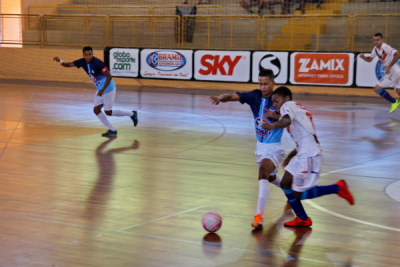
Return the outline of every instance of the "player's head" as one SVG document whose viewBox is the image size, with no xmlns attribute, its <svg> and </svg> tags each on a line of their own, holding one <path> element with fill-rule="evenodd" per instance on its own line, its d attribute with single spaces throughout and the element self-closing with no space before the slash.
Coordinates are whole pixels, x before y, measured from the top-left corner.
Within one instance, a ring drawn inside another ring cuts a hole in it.
<svg viewBox="0 0 400 267">
<path fill-rule="evenodd" d="M 260 89 L 262 92 L 262 96 L 266 98 L 266 97 L 270 97 L 272 93 L 274 85 L 275 85 L 274 77 L 274 73 L 269 69 L 262 69 L 259 73 L 259 85 Z"/>
<path fill-rule="evenodd" d="M 376 33 L 373 38 L 374 44 L 375 46 L 380 47 L 382 45 L 383 41 L 383 35 L 380 33 Z"/>
<path fill-rule="evenodd" d="M 272 99 L 273 105 L 275 108 L 275 109 L 279 111 L 282 105 L 288 101 L 291 101 L 292 99 L 292 93 L 290 89 L 285 86 L 282 86 L 273 91 L 272 95 Z"/>
<path fill-rule="evenodd" d="M 83 48 L 83 56 L 87 63 L 90 63 L 92 61 L 93 57 L 93 51 L 92 47 L 88 46 L 87 46 Z"/>
</svg>

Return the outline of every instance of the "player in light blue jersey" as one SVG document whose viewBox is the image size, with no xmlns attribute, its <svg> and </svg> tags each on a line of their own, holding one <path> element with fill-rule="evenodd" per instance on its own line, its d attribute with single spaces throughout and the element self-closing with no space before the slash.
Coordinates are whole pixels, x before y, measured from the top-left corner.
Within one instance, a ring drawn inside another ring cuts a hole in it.
<svg viewBox="0 0 400 267">
<path fill-rule="evenodd" d="M 84 57 L 73 62 L 65 62 L 59 59 L 59 57 L 54 57 L 54 61 L 58 62 L 64 67 L 75 67 L 79 68 L 82 67 L 92 80 L 97 89 L 94 102 L 94 112 L 101 122 L 109 129 L 108 132 L 102 134 L 102 136 L 108 137 L 109 136 L 116 136 L 117 132 L 116 130 L 107 119 L 106 115 L 111 116 L 129 116 L 132 120 L 135 127 L 138 123 L 137 111 L 127 111 L 112 109 L 114 103 L 116 92 L 116 87 L 111 75 L 103 61 L 93 56 L 93 51 L 91 47 L 83 47 L 83 54 Z M 105 115 L 101 110 L 104 105 Z"/>
<path fill-rule="evenodd" d="M 281 143 L 283 129 L 264 130 L 261 126 L 266 122 L 272 123 L 278 121 L 280 117 L 273 105 L 271 97 L 275 83 L 274 80 L 274 73 L 268 69 L 262 69 L 259 74 L 259 87 L 261 88 L 249 92 L 233 94 L 224 94 L 217 97 L 210 97 L 211 104 L 217 105 L 221 102 L 238 101 L 243 104 L 247 103 L 250 107 L 253 113 L 256 135 L 258 141 L 256 147 L 255 153 L 257 157 L 257 162 L 259 170 L 258 183 L 259 181 L 259 192 L 257 210 L 252 226 L 259 230 L 262 226 L 264 210 L 270 190 L 269 181 L 280 188 L 281 177 L 277 174 L 279 165 L 285 156 L 284 149 Z"/>
</svg>

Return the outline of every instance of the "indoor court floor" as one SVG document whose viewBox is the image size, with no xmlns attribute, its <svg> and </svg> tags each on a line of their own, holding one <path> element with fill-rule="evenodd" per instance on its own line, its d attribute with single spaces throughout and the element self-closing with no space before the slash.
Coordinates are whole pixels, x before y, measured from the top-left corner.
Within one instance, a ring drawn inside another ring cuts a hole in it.
<svg viewBox="0 0 400 267">
<path fill-rule="evenodd" d="M 400 180 L 400 109 L 389 115 L 389 106 L 377 97 L 362 102 L 353 97 L 333 101 L 323 97 L 295 96 L 312 114 L 325 157 L 321 184 L 330 184 L 345 178 L 354 195 L 356 204 L 350 207 L 344 199 L 332 195 L 304 202 L 304 207 L 313 221 L 312 227 L 295 229 L 282 227 L 284 222 L 294 217 L 292 211 L 284 211 L 286 197 L 280 189 L 272 185 L 266 208 L 263 231 L 252 231 L 251 224 L 255 213 L 258 191 L 258 173 L 254 151 L 256 140 L 250 108 L 237 102 L 211 106 L 207 93 L 172 93 L 173 89 L 161 91 L 153 90 L 117 90 L 115 109 L 138 110 L 139 124 L 135 128 L 128 117 L 114 117 L 108 118 L 118 131 L 118 137 L 109 139 L 100 136 L 105 129 L 92 111 L 95 90 L 93 85 L 87 85 L 89 89 L 40 87 L 33 85 L 0 85 L 0 266 L 186 266 L 360 266 L 387 267 L 400 266 Z M 215 234 L 207 234 L 201 224 L 202 215 L 209 211 L 218 212 L 223 218 L 222 228 Z M 286 130 L 282 140 L 287 153 L 295 147 Z"/>
</svg>

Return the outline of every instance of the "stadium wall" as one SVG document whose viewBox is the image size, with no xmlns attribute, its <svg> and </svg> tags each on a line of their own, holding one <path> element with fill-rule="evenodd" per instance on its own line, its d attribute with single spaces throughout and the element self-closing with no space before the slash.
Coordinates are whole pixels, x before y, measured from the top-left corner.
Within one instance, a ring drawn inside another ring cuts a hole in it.
<svg viewBox="0 0 400 267">
<path fill-rule="evenodd" d="M 74 2 L 74 0 L 21 0 L 21 6 L 22 10 L 21 14 L 28 14 L 28 7 L 31 6 L 49 6 L 66 5 L 73 4 Z"/>
</svg>

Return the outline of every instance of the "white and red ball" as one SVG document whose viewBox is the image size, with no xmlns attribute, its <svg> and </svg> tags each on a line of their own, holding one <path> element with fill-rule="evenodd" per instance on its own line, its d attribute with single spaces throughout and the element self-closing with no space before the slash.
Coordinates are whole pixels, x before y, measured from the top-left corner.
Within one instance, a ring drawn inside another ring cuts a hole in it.
<svg viewBox="0 0 400 267">
<path fill-rule="evenodd" d="M 217 213 L 211 212 L 205 213 L 202 219 L 202 224 L 205 230 L 211 233 L 215 232 L 219 230 L 222 224 L 222 220 L 221 216 Z"/>
</svg>

